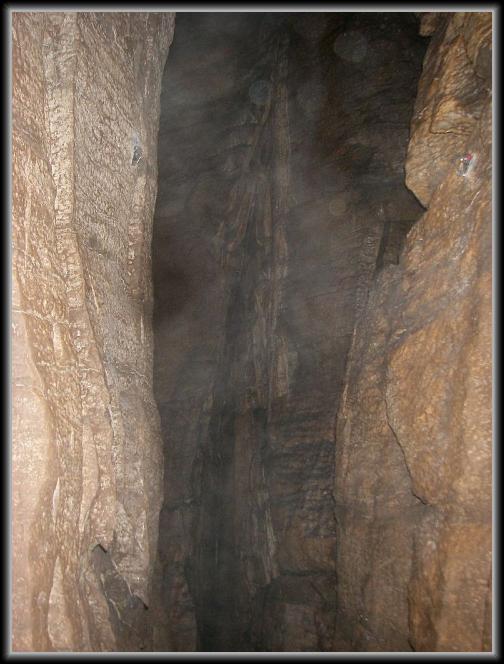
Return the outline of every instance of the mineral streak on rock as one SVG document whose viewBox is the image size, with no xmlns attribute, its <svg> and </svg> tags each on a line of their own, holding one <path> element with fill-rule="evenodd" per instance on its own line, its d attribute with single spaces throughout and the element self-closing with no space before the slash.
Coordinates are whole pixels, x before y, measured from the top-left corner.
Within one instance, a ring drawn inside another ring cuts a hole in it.
<svg viewBox="0 0 504 664">
<path fill-rule="evenodd" d="M 337 543 L 334 516 L 334 417 L 343 385 L 346 355 L 351 342 L 356 312 L 363 307 L 376 268 L 396 261 L 403 236 L 423 210 L 405 186 L 403 169 L 411 116 L 424 47 L 414 15 L 298 14 L 200 14 L 180 16 L 163 87 L 159 156 L 160 181 L 154 228 L 153 269 L 155 288 L 155 391 L 160 409 L 165 447 L 165 496 L 160 523 L 159 557 L 162 570 L 162 596 L 166 611 L 157 650 L 250 651 L 331 651 L 335 621 L 336 557 Z"/>
<path fill-rule="evenodd" d="M 12 472 L 13 526 L 12 614 L 14 651 L 84 651 L 137 650 L 149 643 L 151 629 L 142 622 L 124 637 L 133 614 L 123 609 L 130 597 L 149 605 L 158 531 L 158 515 L 161 502 L 162 462 L 158 416 L 152 393 L 152 359 L 150 257 L 151 228 L 157 184 L 157 141 L 161 77 L 174 27 L 174 14 L 116 13 L 14 12 L 12 24 L 13 84 L 13 357 L 13 431 Z M 93 558 L 96 547 L 103 547 L 119 581 L 119 596 L 111 594 Z M 135 169 L 132 165 L 132 136 L 137 132 L 144 156 Z"/>
<path fill-rule="evenodd" d="M 475 64 L 489 58 L 479 52 L 491 46 L 491 15 L 483 13 L 427 15 L 422 19 L 423 34 L 432 34 L 419 87 L 407 163 L 407 184 L 429 209 L 409 233 L 398 265 L 384 268 L 371 288 L 366 306 L 355 328 L 337 425 L 336 442 L 337 591 L 338 625 L 335 650 L 491 651 L 491 553 L 492 535 L 491 454 L 492 432 L 491 403 L 491 301 L 492 238 L 491 157 L 492 131 L 489 80 Z M 470 154 L 475 162 L 465 175 L 458 170 L 459 159 Z"/>
</svg>

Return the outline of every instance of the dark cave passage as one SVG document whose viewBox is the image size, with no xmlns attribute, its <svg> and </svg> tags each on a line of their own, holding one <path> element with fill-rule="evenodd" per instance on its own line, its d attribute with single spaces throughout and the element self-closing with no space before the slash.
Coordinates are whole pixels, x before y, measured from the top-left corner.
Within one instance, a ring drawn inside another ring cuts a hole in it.
<svg viewBox="0 0 504 664">
<path fill-rule="evenodd" d="M 11 234 L 6 267 L 11 284 L 11 431 L 6 431 L 11 543 L 9 653 L 152 653 L 189 652 L 284 653 L 491 652 L 493 633 L 493 329 L 493 139 L 492 80 L 493 6 L 454 12 L 222 12 L 25 10 L 9 3 L 4 44 L 12 59 Z"/>
<path fill-rule="evenodd" d="M 166 611 L 166 649 L 175 650 L 228 651 L 331 651 L 334 642 L 337 614 L 336 523 L 334 487 L 334 424 L 344 381 L 346 361 L 357 316 L 365 304 L 369 288 L 382 268 L 397 263 L 402 240 L 423 209 L 404 185 L 404 166 L 410 124 L 425 45 L 415 15 L 406 13 L 226 14 L 180 13 L 163 80 L 159 142 L 159 186 L 153 234 L 154 322 L 155 345 L 154 388 L 161 415 L 165 452 L 164 503 L 160 519 L 159 557 L 162 569 L 162 601 Z"/>
</svg>

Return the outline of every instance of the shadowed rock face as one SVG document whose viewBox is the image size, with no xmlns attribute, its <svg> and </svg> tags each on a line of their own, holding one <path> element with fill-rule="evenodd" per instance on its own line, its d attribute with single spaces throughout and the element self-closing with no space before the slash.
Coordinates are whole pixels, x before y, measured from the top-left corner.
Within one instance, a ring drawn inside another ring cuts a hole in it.
<svg viewBox="0 0 504 664">
<path fill-rule="evenodd" d="M 155 293 L 155 391 L 161 415 L 165 449 L 165 499 L 161 514 L 159 550 L 165 616 L 157 647 L 166 650 L 317 651 L 332 650 L 336 617 L 337 551 L 334 485 L 334 427 L 354 325 L 376 271 L 397 260 L 404 235 L 423 210 L 403 183 L 409 126 L 425 44 L 413 14 L 178 14 L 175 37 L 163 84 L 159 155 L 159 184 L 153 246 Z"/>
</svg>

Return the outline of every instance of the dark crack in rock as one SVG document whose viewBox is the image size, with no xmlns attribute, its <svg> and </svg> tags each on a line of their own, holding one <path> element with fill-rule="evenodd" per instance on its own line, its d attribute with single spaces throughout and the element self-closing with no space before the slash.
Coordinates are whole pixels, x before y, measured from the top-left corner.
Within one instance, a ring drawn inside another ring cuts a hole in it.
<svg viewBox="0 0 504 664">
<path fill-rule="evenodd" d="M 413 15 L 304 14 L 178 15 L 176 33 L 163 85 L 159 154 L 160 185 L 155 217 L 153 252 L 155 291 L 155 391 L 163 424 L 166 473 L 159 548 L 166 613 L 158 647 L 173 650 L 234 651 L 331 651 L 335 626 L 336 558 L 337 543 L 334 510 L 334 427 L 356 315 L 362 308 L 375 271 L 396 260 L 405 234 L 423 210 L 403 184 L 409 125 L 425 46 Z"/>
</svg>

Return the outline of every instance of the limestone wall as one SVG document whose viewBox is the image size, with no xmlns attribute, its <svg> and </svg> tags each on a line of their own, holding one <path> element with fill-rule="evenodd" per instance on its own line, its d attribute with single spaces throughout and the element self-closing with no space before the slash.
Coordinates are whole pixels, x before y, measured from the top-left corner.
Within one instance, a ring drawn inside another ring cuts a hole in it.
<svg viewBox="0 0 504 664">
<path fill-rule="evenodd" d="M 491 649 L 491 548 L 492 342 L 492 210 L 491 187 L 492 114 L 491 107 L 491 13 L 426 14 L 422 20 L 422 34 L 432 34 L 419 86 L 406 165 L 408 186 L 429 209 L 408 234 L 399 265 L 386 267 L 379 275 L 355 330 L 337 428 L 335 493 L 338 529 L 337 586 L 338 626 L 335 648 L 353 650 L 395 650 L 478 651 Z"/>
<path fill-rule="evenodd" d="M 14 651 L 135 650 L 148 647 L 149 635 L 146 619 L 157 540 L 162 486 L 162 457 L 158 416 L 152 393 L 152 366 L 150 238 L 157 185 L 157 140 L 161 78 L 174 26 L 174 14 L 66 12 L 12 13 L 13 90 L 12 374 L 13 384 L 12 501 L 13 511 L 12 612 Z"/>
</svg>

